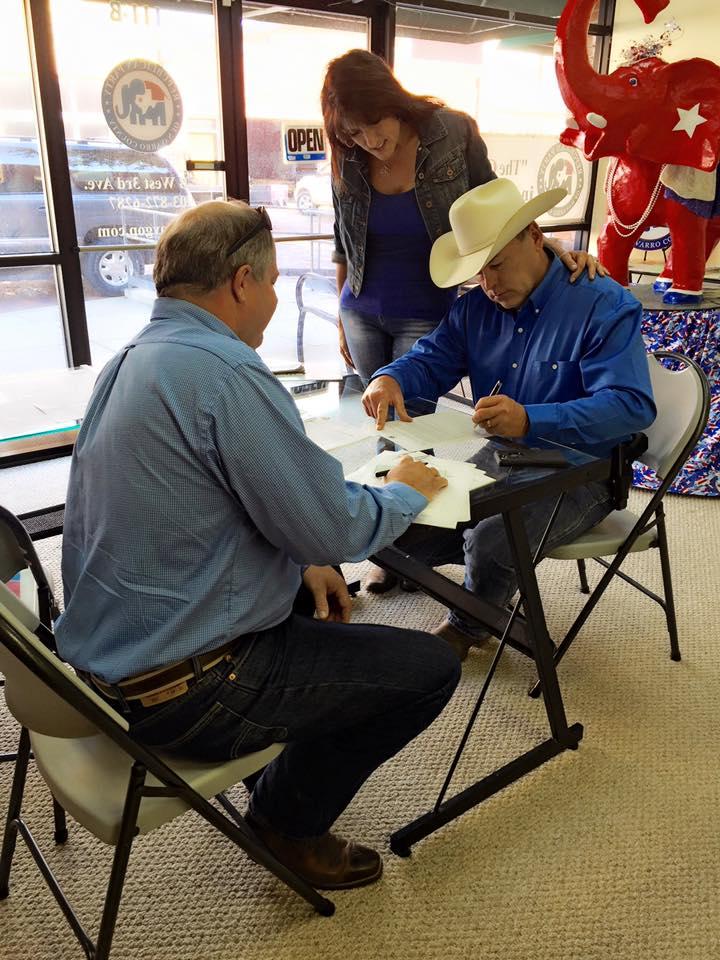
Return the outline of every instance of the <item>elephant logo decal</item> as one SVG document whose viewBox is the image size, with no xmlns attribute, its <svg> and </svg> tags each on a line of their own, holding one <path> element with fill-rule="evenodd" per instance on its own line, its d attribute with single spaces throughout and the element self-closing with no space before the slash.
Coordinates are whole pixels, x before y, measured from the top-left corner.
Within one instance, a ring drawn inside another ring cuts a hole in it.
<svg viewBox="0 0 720 960">
<path fill-rule="evenodd" d="M 104 114 L 111 130 L 120 141 L 131 148 L 143 152 L 151 152 L 169 144 L 175 139 L 182 123 L 182 102 L 178 88 L 168 73 L 158 64 L 143 60 L 129 60 L 120 64 L 113 69 L 104 82 L 102 92 L 102 105 Z"/>
</svg>

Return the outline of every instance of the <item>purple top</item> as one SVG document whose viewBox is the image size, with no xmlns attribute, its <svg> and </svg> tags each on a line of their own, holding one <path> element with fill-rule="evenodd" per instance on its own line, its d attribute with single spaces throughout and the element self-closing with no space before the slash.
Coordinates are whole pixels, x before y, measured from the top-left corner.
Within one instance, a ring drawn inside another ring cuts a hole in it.
<svg viewBox="0 0 720 960">
<path fill-rule="evenodd" d="M 441 320 L 451 307 L 457 296 L 457 288 L 440 289 L 432 282 L 429 272 L 429 257 L 432 244 L 419 209 L 414 189 L 395 195 L 384 194 L 372 189 L 367 232 L 365 268 L 363 283 L 359 296 L 355 297 L 346 282 L 342 289 L 340 302 L 343 307 L 378 316 Z"/>
</svg>

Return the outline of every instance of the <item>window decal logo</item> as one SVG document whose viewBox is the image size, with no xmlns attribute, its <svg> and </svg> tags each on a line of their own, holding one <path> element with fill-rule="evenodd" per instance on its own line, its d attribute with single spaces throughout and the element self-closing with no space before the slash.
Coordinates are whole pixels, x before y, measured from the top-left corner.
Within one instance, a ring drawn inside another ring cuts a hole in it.
<svg viewBox="0 0 720 960">
<path fill-rule="evenodd" d="M 132 149 L 143 152 L 152 152 L 168 145 L 175 139 L 181 127 L 183 114 L 181 97 L 177 85 L 161 65 L 146 60 L 136 59 L 125 61 L 114 68 L 104 81 L 101 99 L 103 112 L 110 128 L 119 141 Z"/>
<path fill-rule="evenodd" d="M 576 149 L 560 144 L 555 144 L 546 153 L 542 160 L 538 171 L 537 184 L 538 194 L 558 187 L 566 190 L 568 195 L 556 206 L 549 211 L 549 215 L 555 217 L 561 217 L 567 214 L 574 206 L 580 197 L 584 186 L 584 172 L 579 153 Z"/>
</svg>

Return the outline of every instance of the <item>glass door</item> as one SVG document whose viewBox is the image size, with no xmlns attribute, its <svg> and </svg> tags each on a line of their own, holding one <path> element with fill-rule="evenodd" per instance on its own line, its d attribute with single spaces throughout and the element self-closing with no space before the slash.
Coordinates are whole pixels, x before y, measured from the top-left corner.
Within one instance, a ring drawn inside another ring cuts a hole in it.
<svg viewBox="0 0 720 960">
<path fill-rule="evenodd" d="M 128 0 L 51 0 L 52 30 L 60 84 L 66 142 L 93 365 L 103 364 L 148 321 L 154 290 L 152 271 L 155 245 L 164 228 L 181 212 L 200 201 L 225 195 L 224 173 L 217 169 L 223 156 L 215 12 L 212 0 Z"/>
<path fill-rule="evenodd" d="M 276 4 L 243 2 L 243 53 L 247 123 L 250 203 L 265 205 L 271 217 L 278 251 L 278 306 L 260 351 L 274 369 L 291 368 L 302 355 L 309 372 L 328 370 L 330 375 L 345 371 L 339 355 L 336 325 L 335 267 L 331 262 L 333 215 L 328 156 L 324 155 L 320 93 L 328 61 L 356 47 L 369 48 L 368 18 L 338 13 L 330 2 L 327 13 Z M 302 331 L 300 351 L 297 336 L 299 324 Z M 276 76 L 270 81 L 267 74 L 276 70 Z"/>
<path fill-rule="evenodd" d="M 0 35 L 0 219 L 0 377 L 12 374 L 22 376 L 35 372 L 64 368 L 67 364 L 63 322 L 59 302 L 56 269 L 53 256 L 55 244 L 47 214 L 47 194 L 42 159 L 23 0 L 6 0 L 2 8 L 2 29 Z M 0 434 L 24 426 L 3 421 Z"/>
</svg>

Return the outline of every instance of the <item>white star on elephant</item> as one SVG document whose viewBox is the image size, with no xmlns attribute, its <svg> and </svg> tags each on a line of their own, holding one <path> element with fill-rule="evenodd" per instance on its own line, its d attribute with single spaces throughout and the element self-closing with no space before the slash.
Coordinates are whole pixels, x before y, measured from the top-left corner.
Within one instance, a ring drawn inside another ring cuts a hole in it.
<svg viewBox="0 0 720 960">
<path fill-rule="evenodd" d="M 699 112 L 700 104 L 696 103 L 689 111 L 682 108 L 676 108 L 679 116 L 679 119 L 672 131 L 685 131 L 690 139 L 694 134 L 696 127 L 707 121 L 707 118 L 701 116 Z"/>
</svg>

